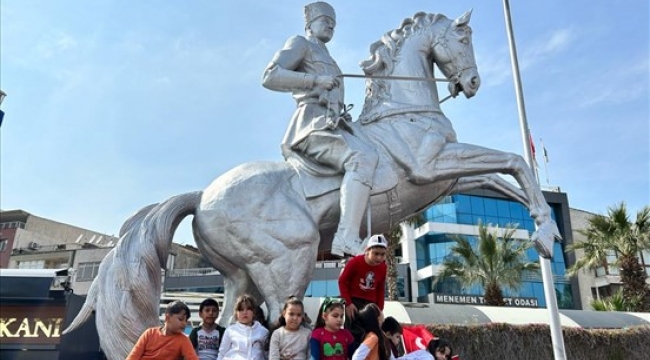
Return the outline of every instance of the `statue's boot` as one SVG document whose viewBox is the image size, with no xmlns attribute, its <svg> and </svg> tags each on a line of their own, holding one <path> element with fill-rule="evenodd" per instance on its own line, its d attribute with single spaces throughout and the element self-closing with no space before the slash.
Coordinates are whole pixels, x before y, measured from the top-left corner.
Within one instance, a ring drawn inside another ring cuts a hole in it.
<svg viewBox="0 0 650 360">
<path fill-rule="evenodd" d="M 342 257 L 346 254 L 355 255 L 363 253 L 363 249 L 362 242 L 359 237 L 359 231 L 362 218 L 368 203 L 368 199 L 370 195 L 370 187 L 358 180 L 353 172 L 347 171 L 342 182 L 340 200 L 341 214 L 337 232 L 334 237 L 332 244 L 331 254 Z"/>
</svg>

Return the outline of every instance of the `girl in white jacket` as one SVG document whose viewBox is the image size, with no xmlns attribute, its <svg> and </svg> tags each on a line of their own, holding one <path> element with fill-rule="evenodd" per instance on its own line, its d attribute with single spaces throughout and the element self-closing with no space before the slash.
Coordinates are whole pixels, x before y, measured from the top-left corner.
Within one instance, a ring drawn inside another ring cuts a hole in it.
<svg viewBox="0 0 650 360">
<path fill-rule="evenodd" d="M 257 307 L 254 299 L 248 295 L 242 295 L 238 297 L 235 306 L 235 314 L 236 322 L 231 325 L 225 330 L 224 335 L 219 348 L 218 360 L 266 360 L 266 355 L 264 349 L 269 331 L 258 322 L 254 320 L 254 312 Z"/>
</svg>

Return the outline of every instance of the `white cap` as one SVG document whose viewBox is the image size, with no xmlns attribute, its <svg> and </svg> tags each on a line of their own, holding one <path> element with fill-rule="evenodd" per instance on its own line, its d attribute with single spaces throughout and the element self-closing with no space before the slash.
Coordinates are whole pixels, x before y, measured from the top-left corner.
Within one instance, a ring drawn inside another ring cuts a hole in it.
<svg viewBox="0 0 650 360">
<path fill-rule="evenodd" d="M 386 238 L 382 235 L 380 234 L 376 234 L 378 235 L 372 235 L 369 239 L 365 248 L 365 250 L 367 250 L 373 247 L 377 247 L 377 246 L 385 248 L 389 247 L 388 246 Z"/>
</svg>

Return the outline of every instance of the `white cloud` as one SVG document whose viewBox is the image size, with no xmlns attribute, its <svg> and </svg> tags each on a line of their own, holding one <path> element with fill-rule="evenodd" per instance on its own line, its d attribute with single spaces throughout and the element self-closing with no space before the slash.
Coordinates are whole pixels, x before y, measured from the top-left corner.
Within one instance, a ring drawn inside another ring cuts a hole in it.
<svg viewBox="0 0 650 360">
<path fill-rule="evenodd" d="M 77 42 L 75 38 L 68 34 L 61 31 L 56 31 L 51 34 L 45 36 L 40 40 L 36 46 L 36 50 L 40 57 L 47 59 L 60 54 L 66 51 L 71 50 L 77 47 Z"/>
<path fill-rule="evenodd" d="M 585 84 L 597 84 L 597 86 L 577 86 L 573 92 L 578 101 L 578 105 L 584 107 L 590 106 L 596 104 L 604 104 L 613 105 L 620 104 L 632 101 L 642 97 L 647 98 L 649 89 L 647 80 L 650 75 L 650 67 L 648 64 L 648 59 L 646 54 L 645 58 L 631 60 L 616 67 L 611 67 L 598 72 L 595 76 L 589 78 Z"/>
<path fill-rule="evenodd" d="M 522 69 L 533 66 L 539 63 L 545 62 L 549 58 L 567 49 L 575 38 L 575 31 L 570 28 L 566 28 L 557 30 L 540 39 L 533 41 L 532 45 L 526 47 L 524 50 L 520 60 L 520 65 Z"/>
</svg>

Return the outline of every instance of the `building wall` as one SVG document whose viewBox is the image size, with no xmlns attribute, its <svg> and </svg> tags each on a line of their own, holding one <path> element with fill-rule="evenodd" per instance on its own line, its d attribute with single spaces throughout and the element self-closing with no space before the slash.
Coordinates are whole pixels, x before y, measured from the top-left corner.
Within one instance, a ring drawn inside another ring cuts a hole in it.
<svg viewBox="0 0 650 360">
<path fill-rule="evenodd" d="M 10 228 L 6 229 L 2 228 L 4 229 L 0 229 L 0 246 L 3 246 L 0 250 L 0 268 L 8 268 L 17 230 L 20 230 L 17 228 Z"/>
<path fill-rule="evenodd" d="M 596 269 L 582 269 L 578 271 L 576 278 L 579 284 L 579 293 L 583 305 L 583 309 L 587 310 L 591 309 L 590 302 L 594 299 L 610 296 L 616 292 L 622 285 L 617 267 L 612 264 L 616 257 L 614 254 L 608 255 L 607 267 L 603 266 Z M 570 215 L 573 228 L 573 236 L 576 241 L 586 241 L 586 237 L 579 232 L 586 229 L 589 225 L 588 221 L 590 217 L 598 215 L 590 212 L 578 209 L 571 209 Z M 639 254 L 639 261 L 645 266 L 645 270 L 647 277 L 646 282 L 650 284 L 650 251 L 646 250 Z M 579 258 L 585 255 L 583 250 L 575 250 L 575 256 Z"/>
<path fill-rule="evenodd" d="M 25 230 L 29 235 L 19 239 L 18 247 L 26 247 L 30 241 L 42 242 L 46 244 L 77 243 L 83 243 L 92 241 L 92 243 L 108 244 L 112 239 L 115 243 L 117 238 L 98 232 L 81 228 L 73 225 L 66 224 L 32 215 L 30 215 L 27 220 Z"/>
<path fill-rule="evenodd" d="M 104 258 L 113 248 L 98 248 L 94 249 L 84 249 L 76 250 L 74 258 L 71 267 L 75 270 L 72 279 L 72 288 L 75 294 L 82 295 L 87 294 L 91 284 L 97 274 L 96 271 L 98 271 L 99 265 Z M 92 273 L 92 277 L 84 276 L 88 273 Z"/>
<path fill-rule="evenodd" d="M 424 214 L 428 223 L 413 231 L 406 231 L 402 243 L 402 253 L 411 266 L 412 281 L 414 300 L 419 299 L 425 301 L 431 293 L 445 293 L 455 295 L 483 295 L 483 289 L 478 286 L 465 288 L 452 279 L 433 284 L 446 258 L 450 253 L 450 248 L 454 243 L 450 235 L 462 235 L 471 239 L 477 236 L 479 222 L 505 227 L 509 224 L 517 224 L 516 238 L 527 239 L 535 228 L 527 210 L 520 204 L 490 191 L 475 191 L 471 193 L 451 196 L 425 210 Z M 578 294 L 577 280 L 566 278 L 565 273 L 566 268 L 575 262 L 575 257 L 566 255 L 563 247 L 573 241 L 567 196 L 562 193 L 545 192 L 546 199 L 553 211 L 553 218 L 557 223 L 564 240 L 562 243 L 556 242 L 554 248 L 554 255 L 551 263 L 556 291 L 560 294 L 558 301 L 560 308 L 579 309 L 581 304 Z M 505 296 L 536 298 L 540 308 L 546 305 L 541 274 L 524 277 L 520 290 L 505 290 Z M 533 248 L 526 251 L 530 261 L 539 262 L 539 257 Z"/>
</svg>

